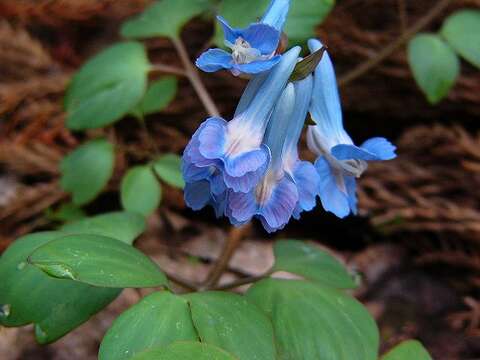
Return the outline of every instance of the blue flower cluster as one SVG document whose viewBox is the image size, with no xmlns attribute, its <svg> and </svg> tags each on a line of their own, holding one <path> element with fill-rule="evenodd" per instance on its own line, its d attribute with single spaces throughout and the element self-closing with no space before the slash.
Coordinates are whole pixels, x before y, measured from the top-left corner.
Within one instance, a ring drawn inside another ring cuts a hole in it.
<svg viewBox="0 0 480 360">
<path fill-rule="evenodd" d="M 182 170 L 185 181 L 185 201 L 194 211 L 209 205 L 213 207 L 218 217 L 225 216 L 235 225 L 245 224 L 253 218 L 259 219 L 266 230 L 272 232 L 283 228 L 292 217 L 299 219 L 301 212 L 314 209 L 318 195 L 325 210 L 329 211 L 341 218 L 357 211 L 356 180 L 367 168 L 367 161 L 387 160 L 395 158 L 395 147 L 385 138 L 372 138 L 357 147 L 343 128 L 341 107 L 334 69 L 329 55 L 325 52 L 314 72 L 298 81 L 289 81 L 299 60 L 300 48 L 295 47 L 281 55 L 275 54 L 289 7 L 289 0 L 273 0 L 261 21 L 251 25 L 246 29 L 233 29 L 221 18 L 227 44 L 232 50 L 231 54 L 219 49 L 208 50 L 197 61 L 197 67 L 209 72 L 227 69 L 236 75 L 241 73 L 254 74 L 241 97 L 233 118 L 229 121 L 219 117 L 211 117 L 202 123 L 192 137 L 183 154 Z M 316 124 L 307 129 L 308 148 L 318 156 L 314 164 L 299 159 L 298 144 L 308 112 Z M 308 45 L 312 54 L 323 47 L 319 40 L 310 40 Z"/>
</svg>

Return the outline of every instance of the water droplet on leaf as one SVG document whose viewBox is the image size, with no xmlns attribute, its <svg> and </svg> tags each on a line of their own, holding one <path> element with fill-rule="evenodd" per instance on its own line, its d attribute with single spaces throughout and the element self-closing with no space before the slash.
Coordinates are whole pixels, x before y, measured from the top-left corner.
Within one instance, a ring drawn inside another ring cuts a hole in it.
<svg viewBox="0 0 480 360">
<path fill-rule="evenodd" d="M 23 261 L 21 262 L 17 265 L 17 270 L 23 270 L 27 264 L 27 263 Z"/>
<path fill-rule="evenodd" d="M 1 317 L 5 318 L 9 316 L 11 311 L 11 306 L 9 304 L 5 304 L 0 306 L 0 317 Z"/>
<path fill-rule="evenodd" d="M 60 278 L 75 280 L 76 278 L 73 271 L 69 267 L 64 264 L 45 264 L 37 263 L 33 265 L 35 265 L 38 267 L 43 271 L 49 275 L 53 277 Z"/>
</svg>

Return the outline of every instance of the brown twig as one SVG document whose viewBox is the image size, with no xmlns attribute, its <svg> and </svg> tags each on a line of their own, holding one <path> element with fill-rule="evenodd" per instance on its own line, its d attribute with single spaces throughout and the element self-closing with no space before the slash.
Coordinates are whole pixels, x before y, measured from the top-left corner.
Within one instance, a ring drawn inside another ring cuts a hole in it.
<svg viewBox="0 0 480 360">
<path fill-rule="evenodd" d="M 158 63 L 156 63 L 151 65 L 150 70 L 152 72 L 157 72 L 170 74 L 180 76 L 186 77 L 187 76 L 187 72 L 183 69 L 174 66 Z"/>
<path fill-rule="evenodd" d="M 218 285 L 212 288 L 214 290 L 226 290 L 233 289 L 240 286 L 250 284 L 264 279 L 270 277 L 273 272 L 274 271 L 270 270 L 265 273 L 260 275 L 253 276 L 240 278 L 236 280 L 226 284 L 222 285 Z"/>
<path fill-rule="evenodd" d="M 203 289 L 210 289 L 216 286 L 216 285 L 226 269 L 230 260 L 237 249 L 241 241 L 246 235 L 250 231 L 251 225 L 249 223 L 240 227 L 233 227 L 228 236 L 226 240 L 220 256 L 216 262 L 208 275 L 203 287 Z"/>
<path fill-rule="evenodd" d="M 453 2 L 453 0 L 441 0 L 430 9 L 431 10 L 416 22 L 393 42 L 384 48 L 375 55 L 345 75 L 339 78 L 338 84 L 340 87 L 344 86 L 368 72 L 395 52 L 399 48 L 421 30 L 432 22 L 449 4 Z"/>
<path fill-rule="evenodd" d="M 197 291 L 199 287 L 198 285 L 194 283 L 170 273 L 165 273 L 166 275 L 169 280 L 187 290 L 192 291 Z"/>
<path fill-rule="evenodd" d="M 187 51 L 183 42 L 179 39 L 174 39 L 173 43 L 184 66 L 186 70 L 186 74 L 190 81 L 193 87 L 203 104 L 210 116 L 220 116 L 220 113 L 200 78 L 198 72 L 191 62 Z"/>
</svg>

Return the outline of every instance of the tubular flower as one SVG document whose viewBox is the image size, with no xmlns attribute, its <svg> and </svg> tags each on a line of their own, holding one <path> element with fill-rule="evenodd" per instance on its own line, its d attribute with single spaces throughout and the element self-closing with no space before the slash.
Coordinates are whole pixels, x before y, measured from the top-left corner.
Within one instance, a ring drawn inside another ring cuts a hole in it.
<svg viewBox="0 0 480 360">
<path fill-rule="evenodd" d="M 260 22 L 251 24 L 245 29 L 235 29 L 230 26 L 225 19 L 219 16 L 217 18 L 223 29 L 225 37 L 225 45 L 231 49 L 231 53 L 217 48 L 208 50 L 197 59 L 196 64 L 200 69 L 206 72 L 215 72 L 224 69 L 230 70 L 236 76 L 242 73 L 251 74 L 257 74 L 269 70 L 280 61 L 281 55 L 275 55 L 281 37 L 282 29 L 288 13 L 290 0 L 273 0 Z"/>
<path fill-rule="evenodd" d="M 367 140 L 360 146 L 356 146 L 343 128 L 341 107 L 334 69 L 329 55 L 325 52 L 322 59 L 314 72 L 314 86 L 310 111 L 312 117 L 316 124 L 308 127 L 307 136 L 307 143 L 310 150 L 319 156 L 315 163 L 315 167 L 320 177 L 319 195 L 324 209 L 333 213 L 340 218 L 347 216 L 350 212 L 357 213 L 356 180 L 367 168 L 367 161 L 389 160 L 396 157 L 394 145 L 384 138 L 377 137 Z M 318 40 L 310 40 L 308 45 L 312 53 L 323 46 Z"/>
<path fill-rule="evenodd" d="M 272 160 L 264 176 L 254 189 L 247 193 L 230 192 L 226 211 L 232 223 L 241 223 L 249 221 L 253 217 L 257 217 L 268 232 L 273 232 L 284 227 L 294 214 L 298 215 L 302 210 L 310 210 L 315 206 L 316 188 L 318 181 L 318 176 L 312 164 L 298 160 L 297 144 L 308 108 L 310 98 L 312 91 L 312 80 L 311 77 L 295 84 L 289 83 L 285 89 L 276 106 L 271 119 L 263 142 L 271 151 Z M 314 184 L 313 188 L 310 183 Z"/>
<path fill-rule="evenodd" d="M 198 209 L 210 204 L 217 204 L 219 198 L 228 199 L 227 191 L 248 192 L 253 189 L 263 176 L 270 161 L 270 150 L 262 141 L 273 109 L 277 100 L 281 94 L 296 64 L 300 48 L 296 47 L 285 53 L 279 64 L 266 74 L 258 75 L 251 80 L 244 93 L 237 108 L 234 118 L 228 122 L 219 117 L 211 117 L 201 124 L 184 151 L 182 162 L 182 169 L 184 178 L 187 184 L 185 194 L 187 204 L 194 209 Z M 195 186 L 202 190 L 202 195 L 192 194 L 191 191 Z M 214 206 L 218 211 L 219 207 Z"/>
</svg>

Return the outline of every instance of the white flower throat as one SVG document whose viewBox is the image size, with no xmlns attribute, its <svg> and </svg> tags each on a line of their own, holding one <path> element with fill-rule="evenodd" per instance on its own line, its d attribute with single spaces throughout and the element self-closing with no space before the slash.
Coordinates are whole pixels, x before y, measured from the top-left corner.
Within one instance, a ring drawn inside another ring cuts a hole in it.
<svg viewBox="0 0 480 360">
<path fill-rule="evenodd" d="M 264 58 L 266 56 L 262 56 L 259 50 L 251 47 L 250 43 L 241 37 L 238 37 L 234 44 L 229 43 L 227 44 L 232 50 L 232 55 L 233 61 L 237 64 L 247 64 L 252 62 L 256 60 Z"/>
</svg>

